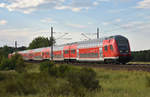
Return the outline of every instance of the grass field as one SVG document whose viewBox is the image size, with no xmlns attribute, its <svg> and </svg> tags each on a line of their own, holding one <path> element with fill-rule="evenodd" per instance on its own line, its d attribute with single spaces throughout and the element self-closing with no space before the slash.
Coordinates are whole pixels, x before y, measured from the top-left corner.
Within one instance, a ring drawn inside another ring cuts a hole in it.
<svg viewBox="0 0 150 97">
<path fill-rule="evenodd" d="M 115 71 L 102 69 L 98 68 L 93 68 L 96 72 L 97 73 L 97 77 L 102 88 L 101 91 L 87 92 L 86 91 L 86 95 L 79 97 L 150 97 L 150 74 L 149 72 L 137 71 L 133 71 L 119 70 Z M 49 87 L 44 88 L 42 86 L 44 84 L 36 85 L 36 88 L 41 86 L 43 88 L 39 93 L 32 93 L 27 95 L 15 94 L 6 94 L 6 97 L 77 97 L 72 95 L 68 96 L 58 95 L 60 96 L 50 96 L 49 93 Z M 39 65 L 35 64 L 28 64 L 26 68 L 28 73 L 34 73 L 38 74 L 39 72 Z M 52 86 L 59 86 L 57 85 L 64 82 L 64 80 L 62 79 L 52 79 L 54 78 L 46 80 L 50 82 L 44 82 L 49 84 L 46 84 L 51 87 L 50 81 L 51 82 L 53 82 L 57 83 Z M 4 72 L 0 72 L 0 73 L 8 75 L 9 74 L 13 76 L 17 73 L 13 71 L 2 71 Z M 0 81 L 0 89 L 3 90 L 1 89 L 5 88 L 5 82 Z M 45 78 L 41 76 L 41 79 L 45 80 Z M 30 88 L 30 86 L 30 84 L 28 87 L 25 88 Z M 77 68 L 82 68 L 80 67 L 74 67 Z M 13 86 L 9 87 L 12 88 L 13 88 Z M 5 96 L 5 93 L 4 95 L 1 96 Z M 36 80 L 37 79 L 33 80 L 36 81 Z M 34 83 L 35 82 L 31 83 L 34 84 Z M 32 86 L 33 86 L 35 85 L 31 85 Z M 45 77 L 47 77 L 46 75 Z"/>
<path fill-rule="evenodd" d="M 150 62 L 130 62 L 127 64 L 150 64 Z"/>
<path fill-rule="evenodd" d="M 103 91 L 99 93 L 98 94 L 97 92 L 95 97 L 150 97 L 150 93 L 149 80 L 148 80 L 150 77 L 150 73 L 146 72 L 138 71 L 115 71 L 100 69 L 95 69 L 98 75 L 98 77 L 103 88 Z"/>
</svg>

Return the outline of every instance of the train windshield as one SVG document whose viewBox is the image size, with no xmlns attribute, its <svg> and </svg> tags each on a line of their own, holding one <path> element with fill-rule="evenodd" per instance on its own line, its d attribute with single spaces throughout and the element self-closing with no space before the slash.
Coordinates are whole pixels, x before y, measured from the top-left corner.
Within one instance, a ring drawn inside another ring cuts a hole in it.
<svg viewBox="0 0 150 97">
<path fill-rule="evenodd" d="M 129 48 L 128 41 L 126 38 L 122 37 L 117 37 L 116 40 L 118 47 L 118 48 L 121 54 L 122 53 L 128 53 L 129 52 Z"/>
<path fill-rule="evenodd" d="M 128 48 L 128 47 L 124 45 L 119 45 L 121 46 L 118 46 L 120 50 L 127 50 Z"/>
</svg>

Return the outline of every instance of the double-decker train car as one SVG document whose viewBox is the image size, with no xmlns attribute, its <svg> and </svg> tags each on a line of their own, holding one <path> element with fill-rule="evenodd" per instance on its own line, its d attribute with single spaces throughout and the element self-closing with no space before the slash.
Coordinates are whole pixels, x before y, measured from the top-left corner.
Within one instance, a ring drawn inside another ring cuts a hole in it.
<svg viewBox="0 0 150 97">
<path fill-rule="evenodd" d="M 53 60 L 56 61 L 82 62 L 96 62 L 115 63 L 122 63 L 124 64 L 130 61 L 131 57 L 131 54 L 129 42 L 127 38 L 123 36 L 119 35 L 115 35 L 117 36 L 113 36 L 104 38 L 90 40 L 86 41 L 82 41 L 68 44 L 54 46 L 53 51 Z M 47 47 L 45 48 L 41 48 L 29 50 L 21 51 L 17 52 L 22 55 L 24 60 L 47 60 L 45 59 L 51 60 L 51 47 Z M 13 54 L 10 54 L 9 57 L 10 58 Z"/>
</svg>

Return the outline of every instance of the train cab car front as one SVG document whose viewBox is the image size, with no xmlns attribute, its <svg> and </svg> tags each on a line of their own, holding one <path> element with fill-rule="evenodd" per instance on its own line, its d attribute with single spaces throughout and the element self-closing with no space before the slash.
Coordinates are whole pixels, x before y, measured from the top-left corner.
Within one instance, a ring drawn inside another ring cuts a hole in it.
<svg viewBox="0 0 150 97">
<path fill-rule="evenodd" d="M 118 35 L 116 36 L 115 37 L 116 42 L 117 46 L 118 56 L 119 57 L 117 61 L 120 63 L 123 63 L 124 64 L 130 61 L 131 59 L 131 52 L 129 43 L 128 39 L 122 36 Z"/>
<path fill-rule="evenodd" d="M 104 62 L 107 63 L 122 63 L 124 64 L 130 61 L 131 59 L 131 53 L 129 44 L 128 39 L 120 35 L 115 35 L 117 36 L 113 36 L 106 38 L 103 42 L 103 48 Z"/>
</svg>

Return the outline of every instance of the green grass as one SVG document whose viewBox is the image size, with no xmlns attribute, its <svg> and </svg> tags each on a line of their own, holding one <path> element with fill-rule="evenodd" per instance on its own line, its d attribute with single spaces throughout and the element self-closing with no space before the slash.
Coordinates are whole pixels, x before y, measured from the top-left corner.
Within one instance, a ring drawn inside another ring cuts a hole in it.
<svg viewBox="0 0 150 97">
<path fill-rule="evenodd" d="M 39 73 L 40 71 L 39 66 L 40 68 L 40 65 L 36 63 L 26 63 L 26 68 L 24 69 L 28 70 L 26 71 L 30 73 L 35 72 Z"/>
<path fill-rule="evenodd" d="M 97 92 L 95 97 L 150 97 L 150 88 L 148 84 L 147 78 L 150 77 L 150 73 L 146 72 L 138 71 L 116 71 L 100 69 L 95 69 L 98 75 L 98 77 L 100 81 L 101 86 L 103 87 L 103 91 L 99 93 L 98 94 Z"/>
<path fill-rule="evenodd" d="M 127 64 L 150 64 L 150 62 L 130 62 Z"/>
<path fill-rule="evenodd" d="M 97 91 L 89 92 L 86 91 L 86 96 L 84 97 L 150 97 L 150 80 L 148 80 L 148 78 L 150 79 L 150 72 L 136 71 L 119 70 L 113 71 L 114 70 L 109 70 L 97 68 L 93 68 L 96 72 L 97 73 L 97 77 L 100 83 L 99 84 L 101 85 L 102 89 L 101 91 Z M 7 97 L 76 97 L 78 96 L 70 95 L 65 96 L 61 95 L 57 96 L 58 95 L 52 96 L 50 96 L 50 92 L 49 88 L 54 87 L 55 87 L 57 90 L 60 86 L 65 86 L 60 88 L 65 88 L 66 80 L 65 80 L 62 78 L 56 78 L 58 79 L 52 78 L 47 78 L 47 76 L 42 76 L 42 75 L 38 77 L 37 73 L 38 74 L 40 73 L 39 68 L 39 64 L 27 64 L 26 68 L 28 73 L 30 74 L 32 74 L 28 77 L 33 77 L 31 75 L 34 74 L 35 74 L 35 76 L 33 75 L 37 80 L 40 79 L 42 80 L 38 82 L 33 78 L 33 80 L 27 80 L 29 84 L 33 84 L 33 87 L 37 88 L 42 87 L 39 91 L 38 93 L 29 94 L 29 95 L 12 94 L 6 95 L 6 96 Z M 19 75 L 14 71 L 2 71 L 4 72 L 0 72 L 2 74 L 6 74 L 6 77 L 10 79 L 10 81 L 16 80 L 14 78 Z M 3 81 L 3 84 L 1 80 L 0 83 L 0 88 L 5 87 L 4 83 L 5 84 L 8 84 L 8 82 Z M 75 68 L 81 68 L 83 67 L 78 67 L 72 66 Z M 30 86 L 26 86 L 25 89 L 28 88 L 30 88 Z M 43 87 L 44 83 L 47 87 Z M 5 95 L 3 95 L 3 97 L 5 96 Z M 11 76 L 10 78 L 8 77 Z M 55 84 L 50 84 L 53 83 Z M 27 77 L 29 76 L 25 76 Z M 14 83 L 16 83 L 15 81 Z M 12 86 L 11 88 L 13 88 Z M 57 86 L 58 88 L 56 88 Z"/>
</svg>

